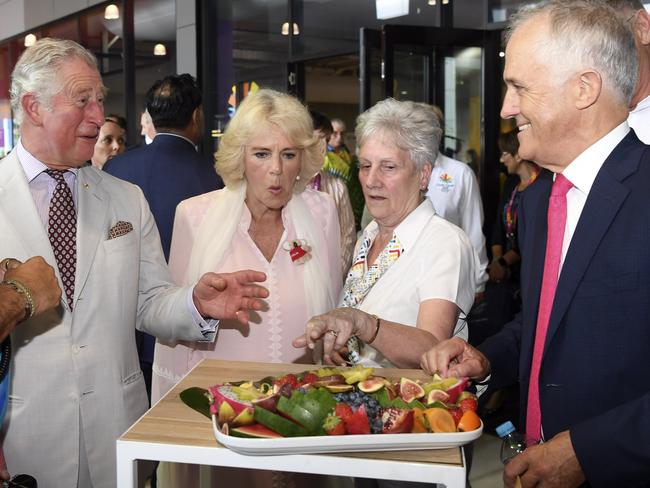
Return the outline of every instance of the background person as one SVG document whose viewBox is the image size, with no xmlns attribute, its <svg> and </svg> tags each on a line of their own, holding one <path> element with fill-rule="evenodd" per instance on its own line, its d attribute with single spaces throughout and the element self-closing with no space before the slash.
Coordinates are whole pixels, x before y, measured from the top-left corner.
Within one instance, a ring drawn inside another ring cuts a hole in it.
<svg viewBox="0 0 650 488">
<path fill-rule="evenodd" d="M 91 160 L 91 164 L 98 169 L 102 169 L 108 160 L 125 151 L 126 147 L 126 120 L 121 116 L 110 114 L 105 117 L 105 121 L 100 130 Z"/>
<path fill-rule="evenodd" d="M 137 185 L 141 188 L 148 203 L 159 231 L 165 259 L 169 259 L 174 217 L 177 206 L 182 200 L 214 190 L 223 186 L 215 171 L 212 158 L 207 158 L 198 152 L 196 147 L 201 142 L 203 131 L 202 93 L 193 77 L 187 74 L 169 76 L 155 82 L 147 92 L 145 113 L 155 128 L 157 135 L 151 144 L 135 148 L 112 160 L 105 168 L 108 173 Z M 151 397 L 151 380 L 154 355 L 155 337 L 140 331 L 136 331 L 136 342 L 142 370 L 144 374 L 148 396 Z"/>
<path fill-rule="evenodd" d="M 650 14 L 645 8 L 643 3 L 639 0 L 605 0 L 617 13 L 631 30 L 634 36 L 637 50 L 638 66 L 636 88 L 629 105 L 631 111 L 628 118 L 628 123 L 642 142 L 650 145 Z"/>
<path fill-rule="evenodd" d="M 249 309 L 262 307 L 258 297 L 265 297 L 269 292 L 253 283 L 264 280 L 264 273 L 248 272 L 202 276 L 197 284 L 181 288 L 173 286 L 164 260 L 155 223 L 139 188 L 87 165 L 104 119 L 103 106 L 105 91 L 94 55 L 73 41 L 42 38 L 23 52 L 12 73 L 11 99 L 13 111 L 20 124 L 21 137 L 15 149 L 0 162 L 0 225 L 15 231 L 4 233 L 0 243 L 0 254 L 22 260 L 38 254 L 56 269 L 64 299 L 57 308 L 33 317 L 14 329 L 12 336 L 14 351 L 10 404 L 3 427 L 5 455 L 10 471 L 29 473 L 53 486 L 76 487 L 111 487 L 116 485 L 115 441 L 147 408 L 148 404 L 132 331 L 137 327 L 170 340 L 175 337 L 191 340 L 213 340 L 218 323 L 201 317 L 235 318 L 247 322 Z M 43 398 L 54 407 L 43 413 Z"/>
<path fill-rule="evenodd" d="M 430 200 L 425 197 L 432 165 L 436 158 L 442 132 L 433 111 L 419 104 L 386 99 L 360 115 L 357 121 L 356 136 L 359 146 L 360 179 L 368 208 L 374 218 L 357 244 L 355 258 L 346 279 L 339 308 L 313 318 L 306 324 L 305 333 L 294 341 L 295 347 L 314 346 L 314 341 L 322 338 L 324 343 L 324 362 L 344 365 L 345 361 L 337 351 L 345 347 L 350 337 L 356 334 L 365 344 L 358 360 L 366 366 L 407 368 L 417 366 L 421 354 L 434 344 L 457 333 L 467 333 L 458 320 L 459 313 L 468 313 L 473 301 L 475 257 L 466 235 L 459 229 L 435 214 Z"/>
<path fill-rule="evenodd" d="M 176 215 L 170 265 L 175 280 L 181 284 L 190 283 L 204 271 L 229 271 L 243 265 L 266 272 L 271 293 L 264 308 L 251 317 L 251 325 L 245 326 L 232 320 L 221 322 L 217 340 L 209 344 L 160 341 L 156 344 L 153 381 L 154 402 L 203 358 L 268 362 L 313 363 L 312 353 L 305 348 L 295 350 L 291 343 L 309 317 L 332 308 L 341 288 L 339 229 L 335 206 L 330 197 L 322 192 L 304 189 L 307 181 L 322 165 L 325 143 L 313 134 L 311 118 L 305 107 L 296 98 L 275 91 L 263 89 L 247 96 L 238 108 L 220 142 L 216 166 L 226 185 L 225 189 L 188 199 L 179 205 Z M 220 469 L 215 477 L 220 484 L 235 486 L 264 486 L 290 478 L 291 474 L 254 470 Z M 170 475 L 169 486 L 194 486 L 198 482 L 196 466 L 187 466 Z M 159 472 L 159 482 L 167 477 Z"/>
<path fill-rule="evenodd" d="M 308 183 L 308 188 L 324 192 L 332 198 L 336 206 L 340 230 L 341 256 L 341 273 L 345 274 L 349 268 L 356 239 L 356 226 L 345 177 L 328 164 L 329 159 L 326 154 L 324 164 Z M 321 139 L 324 146 L 332 133 L 332 125 L 327 117 L 319 112 L 309 111 L 314 129 L 314 134 Z"/>
<path fill-rule="evenodd" d="M 143 136 L 145 144 L 148 145 L 152 143 L 156 135 L 156 129 L 153 123 L 150 114 L 145 106 L 145 110 L 142 112 L 140 120 L 141 128 L 141 136 Z"/>
<path fill-rule="evenodd" d="M 549 1 L 523 10 L 511 21 L 506 51 L 504 78 L 507 88 L 501 116 L 517 120 L 520 156 L 554 172 L 554 182 L 539 179 L 525 191 L 520 204 L 520 237 L 523 314 L 476 349 L 455 338 L 437 345 L 422 358 L 424 370 L 483 379 L 490 373 L 490 389 L 520 381 L 522 426 L 530 436 L 546 439 L 544 444 L 530 447 L 505 466 L 504 481 L 510 487 L 520 475 L 522 486 L 574 487 L 586 482 L 588 486 L 648 486 L 650 471 L 650 362 L 650 280 L 650 237 L 644 223 L 650 221 L 650 153 L 627 124 L 629 102 L 635 87 L 637 61 L 633 36 L 618 14 L 602 2 L 579 0 Z"/>
</svg>

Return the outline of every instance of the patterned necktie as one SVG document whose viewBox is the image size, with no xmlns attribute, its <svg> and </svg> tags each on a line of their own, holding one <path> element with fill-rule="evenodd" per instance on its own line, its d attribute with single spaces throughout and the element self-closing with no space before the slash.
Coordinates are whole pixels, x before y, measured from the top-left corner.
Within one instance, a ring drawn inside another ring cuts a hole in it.
<svg viewBox="0 0 650 488">
<path fill-rule="evenodd" d="M 552 187 L 547 216 L 548 230 L 543 276 L 537 321 L 528 395 L 526 431 L 527 435 L 533 439 L 537 440 L 541 439 L 541 411 L 539 393 L 539 375 L 549 321 L 557 286 L 567 214 L 566 193 L 574 186 L 564 175 L 557 173 Z"/>
<path fill-rule="evenodd" d="M 53 170 L 49 169 L 45 172 L 57 182 L 50 204 L 49 211 L 48 233 L 50 242 L 53 250 L 65 291 L 68 305 L 73 309 L 73 302 L 75 282 L 76 260 L 76 213 L 72 193 L 63 175 L 66 171 Z"/>
</svg>

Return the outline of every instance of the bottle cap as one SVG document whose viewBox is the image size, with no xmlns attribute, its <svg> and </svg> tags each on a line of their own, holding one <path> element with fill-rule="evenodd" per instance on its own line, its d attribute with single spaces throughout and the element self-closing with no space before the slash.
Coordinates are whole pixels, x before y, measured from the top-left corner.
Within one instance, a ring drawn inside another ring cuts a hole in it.
<svg viewBox="0 0 650 488">
<path fill-rule="evenodd" d="M 515 428 L 511 421 L 507 421 L 496 428 L 496 432 L 499 437 L 502 438 L 515 431 Z"/>
</svg>

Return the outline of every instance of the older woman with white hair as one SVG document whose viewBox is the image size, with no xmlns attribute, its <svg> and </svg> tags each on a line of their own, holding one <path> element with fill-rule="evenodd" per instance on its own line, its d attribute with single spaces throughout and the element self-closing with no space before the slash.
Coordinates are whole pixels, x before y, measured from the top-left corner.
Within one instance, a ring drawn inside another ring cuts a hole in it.
<svg viewBox="0 0 650 488">
<path fill-rule="evenodd" d="M 189 283 L 204 270 L 223 272 L 248 268 L 266 272 L 269 293 L 266 310 L 251 313 L 249 327 L 234 320 L 221 320 L 215 343 L 156 344 L 153 368 L 152 397 L 154 401 L 166 392 L 202 358 L 268 362 L 313 363 L 312 354 L 308 348 L 295 349 L 291 343 L 309 317 L 332 309 L 341 287 L 339 222 L 333 200 L 324 193 L 304 188 L 306 184 L 322 165 L 325 143 L 313 133 L 311 118 L 306 108 L 294 97 L 264 88 L 248 96 L 241 104 L 222 137 L 216 157 L 216 167 L 225 184 L 224 189 L 198 196 L 181 202 L 176 213 L 169 262 L 172 275 L 178 283 Z M 263 486 L 278 482 L 287 475 L 250 470 L 221 470 L 218 475 L 220 486 Z M 199 486 L 189 468 L 169 486 Z"/>
<path fill-rule="evenodd" d="M 462 230 L 437 215 L 429 198 L 425 198 L 433 163 L 437 156 L 441 132 L 438 121 L 429 107 L 412 102 L 386 99 L 359 116 L 356 129 L 359 164 L 359 176 L 367 206 L 374 219 L 366 228 L 355 249 L 355 258 L 346 280 L 338 309 L 313 317 L 306 325 L 305 333 L 293 342 L 296 347 L 314 347 L 316 340 L 323 339 L 323 360 L 330 364 L 360 363 L 367 366 L 413 368 L 419 367 L 421 355 L 438 342 L 454 335 L 468 336 L 463 318 L 469 311 L 474 299 L 476 257 L 467 237 Z"/>
</svg>

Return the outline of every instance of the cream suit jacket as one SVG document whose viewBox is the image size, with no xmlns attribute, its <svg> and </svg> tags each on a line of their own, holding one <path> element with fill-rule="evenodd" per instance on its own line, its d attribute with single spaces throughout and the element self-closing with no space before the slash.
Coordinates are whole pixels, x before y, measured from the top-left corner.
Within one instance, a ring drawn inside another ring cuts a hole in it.
<svg viewBox="0 0 650 488">
<path fill-rule="evenodd" d="M 18 325 L 12 334 L 13 372 L 9 405 L 2 438 L 8 466 L 12 473 L 29 473 L 36 477 L 41 487 L 77 487 L 80 429 L 83 433 L 93 488 L 114 487 L 116 483 L 115 440 L 147 409 L 147 399 L 134 339 L 136 326 L 166 341 L 182 338 L 189 340 L 204 339 L 188 308 L 188 288 L 172 287 L 153 217 L 140 188 L 89 167 L 78 170 L 77 191 L 77 260 L 74 311 L 70 311 L 64 299 L 58 308 Z M 0 256 L 23 260 L 36 255 L 43 256 L 50 265 L 57 267 L 47 234 L 39 217 L 23 170 L 15 151 L 0 161 Z M 133 229 L 129 234 L 108 240 L 109 230 L 119 221 L 131 222 Z"/>
</svg>

